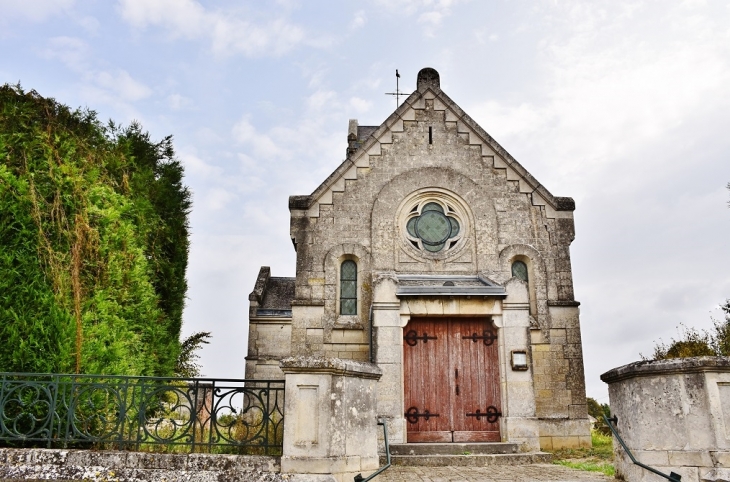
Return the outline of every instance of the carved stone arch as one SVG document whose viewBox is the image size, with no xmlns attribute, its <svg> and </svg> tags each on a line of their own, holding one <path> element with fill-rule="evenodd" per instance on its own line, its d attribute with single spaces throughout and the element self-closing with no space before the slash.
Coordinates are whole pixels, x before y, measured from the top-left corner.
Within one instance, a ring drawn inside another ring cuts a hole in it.
<svg viewBox="0 0 730 482">
<path fill-rule="evenodd" d="M 331 331 L 332 328 L 361 329 L 367 327 L 369 309 L 372 298 L 372 283 L 370 251 L 361 244 L 347 243 L 334 246 L 324 255 L 323 266 L 325 277 L 324 324 L 325 332 Z M 357 315 L 343 316 L 339 314 L 339 285 L 340 267 L 343 261 L 350 259 L 356 262 L 358 274 L 357 281 L 358 303 Z"/>
<path fill-rule="evenodd" d="M 440 167 L 423 167 L 399 174 L 385 184 L 375 197 L 371 214 L 371 243 L 374 269 L 381 271 L 434 272 L 478 273 L 481 259 L 488 259 L 497 255 L 497 240 L 489 237 L 498 231 L 496 212 L 491 198 L 485 195 L 483 187 L 462 172 Z M 442 193 L 463 201 L 462 209 L 468 224 L 468 238 L 464 240 L 464 247 L 453 257 L 446 256 L 442 259 L 431 259 L 436 257 L 414 255 L 402 247 L 402 227 L 398 223 L 398 211 L 404 201 L 410 197 L 420 193 L 437 195 Z"/>
<path fill-rule="evenodd" d="M 547 272 L 544 260 L 539 252 L 534 247 L 523 244 L 513 244 L 502 249 L 499 255 L 500 268 L 505 279 L 512 279 L 512 263 L 516 261 L 522 261 L 528 266 L 528 289 L 530 296 L 530 305 L 531 303 L 530 315 L 541 329 L 548 331 L 551 325 L 549 318 L 547 287 Z"/>
</svg>

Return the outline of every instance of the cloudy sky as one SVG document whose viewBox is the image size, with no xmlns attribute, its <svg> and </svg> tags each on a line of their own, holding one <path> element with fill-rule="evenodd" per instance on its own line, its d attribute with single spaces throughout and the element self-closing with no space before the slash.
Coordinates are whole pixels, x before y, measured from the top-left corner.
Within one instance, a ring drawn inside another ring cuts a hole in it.
<svg viewBox="0 0 730 482">
<path fill-rule="evenodd" d="M 600 373 L 650 354 L 655 340 L 676 338 L 679 323 L 709 329 L 718 304 L 730 296 L 730 191 L 730 8 L 729 1 L 543 1 L 375 0 L 364 2 L 286 0 L 265 2 L 168 0 L 74 1 L 0 0 L 0 82 L 17 83 L 74 107 L 89 106 L 102 118 L 124 123 L 137 119 L 157 140 L 171 133 L 194 195 L 188 295 L 184 332 L 213 331 L 212 343 L 202 351 L 203 372 L 210 377 L 244 377 L 248 297 L 260 265 L 270 265 L 275 276 L 294 276 L 295 254 L 288 236 L 288 195 L 310 193 L 345 157 L 347 119 L 358 118 L 361 125 L 378 125 L 393 111 L 394 69 L 400 70 L 402 90 L 413 90 L 417 71 L 428 65 L 440 71 L 443 89 L 555 195 L 574 197 L 577 236 L 572 248 L 575 290 L 581 309 L 588 395 L 607 401 Z"/>
</svg>

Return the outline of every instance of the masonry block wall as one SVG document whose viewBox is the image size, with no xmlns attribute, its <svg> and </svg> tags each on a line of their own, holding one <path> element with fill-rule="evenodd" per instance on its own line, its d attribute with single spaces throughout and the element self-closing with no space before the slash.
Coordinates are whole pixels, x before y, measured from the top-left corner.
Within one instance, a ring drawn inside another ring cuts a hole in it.
<svg viewBox="0 0 730 482">
<path fill-rule="evenodd" d="M 574 299 L 569 247 L 574 238 L 573 199 L 553 196 L 441 90 L 437 72 L 425 68 L 419 76 L 418 88 L 380 127 L 362 126 L 351 120 L 348 138 L 347 159 L 309 196 L 290 196 L 291 237 L 297 252 L 296 278 L 291 279 L 294 289 L 288 308 L 289 318 L 267 322 L 267 311 L 262 309 L 267 288 L 261 274 L 251 298 L 251 327 L 247 374 L 278 374 L 265 366 L 287 355 L 315 355 L 365 361 L 377 353 L 379 336 L 372 331 L 371 306 L 380 302 L 397 304 L 399 299 L 377 299 L 373 288 L 384 278 L 406 274 L 479 276 L 503 287 L 513 277 L 512 263 L 522 260 L 528 268 L 529 316 L 528 342 L 535 397 L 535 417 L 539 420 L 541 443 L 547 448 L 590 444 L 586 407 L 578 306 Z M 459 238 L 437 254 L 420 250 L 404 230 L 412 203 L 429 196 L 441 199 L 460 221 Z M 357 313 L 343 316 L 339 308 L 339 270 L 344 259 L 357 262 Z M 472 303 L 478 313 L 485 313 L 480 300 L 463 300 L 465 306 Z M 288 340 L 288 354 L 283 348 Z"/>
</svg>

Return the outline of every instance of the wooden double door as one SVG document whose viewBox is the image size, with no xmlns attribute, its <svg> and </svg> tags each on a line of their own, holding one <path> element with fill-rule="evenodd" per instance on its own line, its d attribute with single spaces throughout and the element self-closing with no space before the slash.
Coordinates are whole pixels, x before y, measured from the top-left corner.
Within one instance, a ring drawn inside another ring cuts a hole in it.
<svg viewBox="0 0 730 482">
<path fill-rule="evenodd" d="M 499 420 L 501 416 L 500 382 L 497 331 L 490 318 L 413 318 L 404 329 L 404 364 L 405 410 L 408 442 L 500 442 Z"/>
</svg>

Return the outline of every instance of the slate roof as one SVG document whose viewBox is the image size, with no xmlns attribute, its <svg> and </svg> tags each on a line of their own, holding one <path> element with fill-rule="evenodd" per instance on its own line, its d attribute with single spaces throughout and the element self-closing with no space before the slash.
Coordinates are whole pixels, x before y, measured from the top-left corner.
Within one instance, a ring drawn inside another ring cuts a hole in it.
<svg viewBox="0 0 730 482">
<path fill-rule="evenodd" d="M 358 126 L 357 134 L 358 140 L 361 145 L 366 140 L 377 130 L 379 126 Z"/>
<path fill-rule="evenodd" d="M 291 303 L 294 298 L 295 292 L 295 284 L 296 278 L 282 277 L 270 277 L 264 293 L 262 306 L 258 310 L 260 315 L 262 311 L 289 311 L 291 314 Z"/>
<path fill-rule="evenodd" d="M 397 275 L 398 285 L 396 292 L 397 297 L 416 296 L 453 296 L 457 297 L 474 296 L 506 297 L 507 293 L 503 287 L 481 276 L 445 275 Z"/>
<path fill-rule="evenodd" d="M 270 277 L 270 268 L 264 266 L 260 270 L 254 290 L 249 296 L 249 300 L 257 302 L 256 316 L 291 317 L 292 313 L 291 303 L 295 295 L 295 284 L 296 278 L 290 277 Z"/>
</svg>

